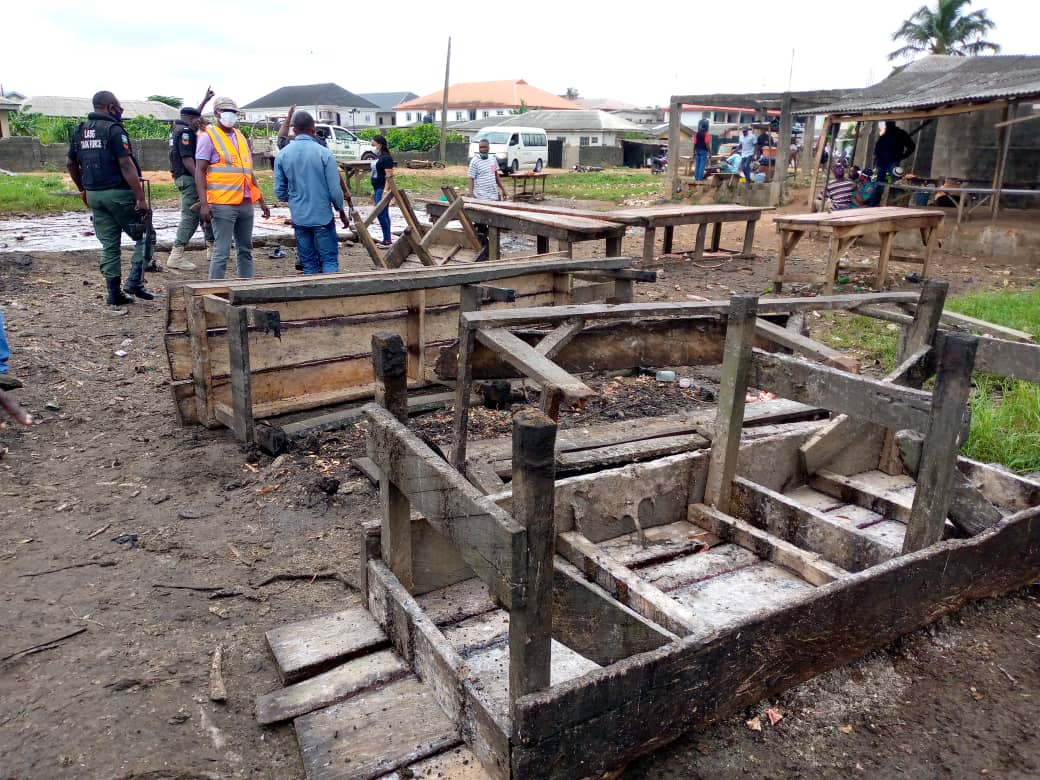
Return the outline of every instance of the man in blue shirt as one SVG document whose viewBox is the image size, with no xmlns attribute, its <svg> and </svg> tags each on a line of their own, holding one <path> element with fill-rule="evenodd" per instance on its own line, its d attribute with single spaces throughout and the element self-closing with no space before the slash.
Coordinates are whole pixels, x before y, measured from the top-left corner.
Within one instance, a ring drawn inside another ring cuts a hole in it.
<svg viewBox="0 0 1040 780">
<path fill-rule="evenodd" d="M 338 273 L 338 247 L 333 210 L 339 212 L 345 229 L 349 227 L 344 208 L 344 201 L 337 165 L 333 154 L 315 140 L 315 123 L 309 112 L 297 111 L 292 120 L 295 140 L 280 152 L 275 159 L 274 180 L 276 197 L 289 203 L 299 257 L 305 274 Z"/>
</svg>

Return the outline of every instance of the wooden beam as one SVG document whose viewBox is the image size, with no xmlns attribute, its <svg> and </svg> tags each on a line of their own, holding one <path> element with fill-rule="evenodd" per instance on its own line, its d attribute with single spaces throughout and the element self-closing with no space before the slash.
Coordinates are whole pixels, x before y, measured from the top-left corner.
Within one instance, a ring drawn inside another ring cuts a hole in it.
<svg viewBox="0 0 1040 780">
<path fill-rule="evenodd" d="M 971 390 L 971 379 L 977 343 L 976 337 L 952 333 L 946 340 L 940 357 L 930 413 L 927 420 L 915 495 L 903 548 L 904 553 L 915 552 L 941 540 L 951 498 L 950 487 L 956 464 L 965 407 Z"/>
<path fill-rule="evenodd" d="M 596 396 L 595 392 L 581 381 L 564 371 L 524 341 L 505 329 L 489 329 L 476 331 L 476 337 L 479 342 L 493 350 L 508 363 L 516 368 L 529 378 L 541 385 L 553 385 L 563 392 L 568 399 L 574 400 Z"/>
<path fill-rule="evenodd" d="M 871 122 L 912 120 L 955 115 L 965 113 L 1002 108 L 1009 104 L 1005 99 L 980 103 L 971 103 L 951 105 L 913 111 L 896 111 L 873 113 L 836 114 L 829 118 L 832 122 L 848 123 L 853 122 Z"/>
<path fill-rule="evenodd" d="M 731 516 L 705 504 L 691 504 L 689 510 L 690 521 L 709 531 L 724 540 L 738 545 L 754 553 L 764 560 L 769 560 L 792 571 L 807 582 L 819 586 L 848 576 L 849 572 L 831 563 L 817 554 L 808 552 L 743 520 Z"/>
<path fill-rule="evenodd" d="M 551 360 L 568 344 L 573 337 L 583 329 L 584 321 L 580 317 L 570 321 L 565 322 L 548 334 L 539 342 L 535 349 L 547 359 Z"/>
<path fill-rule="evenodd" d="M 559 554 L 584 573 L 585 577 L 602 588 L 614 598 L 649 620 L 677 636 L 685 636 L 695 632 L 705 633 L 709 632 L 703 620 L 698 619 L 692 610 L 647 582 L 637 574 L 601 550 L 578 531 L 569 531 L 558 534 L 555 546 Z"/>
<path fill-rule="evenodd" d="M 479 290 L 471 285 L 462 285 L 460 289 L 460 297 L 456 383 L 456 398 L 454 411 L 451 460 L 453 467 L 461 473 L 465 473 L 468 427 L 470 387 L 472 383 L 473 369 L 472 357 L 476 342 L 475 333 L 467 326 L 464 317 L 467 312 L 476 312 L 481 306 L 481 296 Z"/>
<path fill-rule="evenodd" d="M 431 526 L 449 539 L 464 559 L 507 609 L 522 606 L 526 598 L 527 545 L 526 530 L 482 494 L 391 415 L 374 403 L 364 409 L 369 428 L 369 455 L 389 480 L 399 488 L 415 509 L 427 519 Z"/>
<path fill-rule="evenodd" d="M 406 590 L 413 589 L 411 508 L 409 500 L 396 484 L 382 471 L 379 479 L 382 524 L 381 543 L 383 559 Z M 400 335 L 388 333 L 377 333 L 372 336 L 372 356 L 375 379 L 375 402 L 381 406 L 407 429 L 408 422 L 407 355 Z"/>
<path fill-rule="evenodd" d="M 227 334 L 231 380 L 232 409 L 234 416 L 232 427 L 237 439 L 245 445 L 253 444 L 254 439 L 253 402 L 251 382 L 249 335 L 248 325 L 250 316 L 249 307 L 233 307 L 227 313 Z"/>
<path fill-rule="evenodd" d="M 553 560 L 555 553 L 554 500 L 556 423 L 532 409 L 515 415 L 513 422 L 513 518 L 527 530 L 527 598 L 523 606 L 509 611 L 509 697 L 511 702 L 528 693 L 547 689 L 550 684 L 551 657 Z"/>
<path fill-rule="evenodd" d="M 743 424 L 744 408 L 751 367 L 752 340 L 756 329 L 757 298 L 753 296 L 732 296 L 727 320 L 726 337 L 721 373 L 717 415 L 715 421 L 704 496 L 705 503 L 728 514 L 732 487 Z"/>
<path fill-rule="evenodd" d="M 422 245 L 427 249 L 435 243 L 442 230 L 446 228 L 449 223 L 457 219 L 458 215 L 462 210 L 463 204 L 460 199 L 456 199 L 438 219 L 421 240 Z"/>
<path fill-rule="evenodd" d="M 931 399 L 930 393 L 847 373 L 789 356 L 767 353 L 754 349 L 749 382 L 752 386 L 769 390 L 785 398 L 844 413 L 894 429 L 909 428 L 923 431 L 927 423 Z"/>
<path fill-rule="evenodd" d="M 540 323 L 558 322 L 580 316 L 586 320 L 655 319 L 726 314 L 729 304 L 725 301 L 700 301 L 696 302 L 676 302 L 619 304 L 612 306 L 597 304 L 526 308 L 521 310 L 495 310 L 466 315 L 465 320 L 471 328 L 515 327 Z M 895 303 L 917 303 L 918 293 L 891 292 L 884 293 L 760 299 L 758 305 L 758 315 L 782 314 L 801 309 L 812 310 L 848 309 L 868 304 Z"/>
<path fill-rule="evenodd" d="M 846 355 L 819 342 L 813 340 L 789 329 L 759 318 L 756 322 L 756 335 L 766 339 L 771 342 L 790 349 L 795 353 L 820 362 L 831 367 L 853 373 L 859 373 L 859 362 L 855 357 Z"/>
<path fill-rule="evenodd" d="M 892 559 L 899 551 L 887 546 L 846 523 L 803 505 L 796 500 L 741 477 L 734 480 L 733 499 L 733 514 L 751 524 L 803 549 L 820 556 L 847 571 L 860 571 Z"/>
</svg>

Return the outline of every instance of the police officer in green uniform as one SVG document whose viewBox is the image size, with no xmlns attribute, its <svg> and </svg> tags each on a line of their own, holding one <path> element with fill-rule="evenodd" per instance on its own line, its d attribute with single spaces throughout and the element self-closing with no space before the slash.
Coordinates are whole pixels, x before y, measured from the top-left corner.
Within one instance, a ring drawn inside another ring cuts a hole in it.
<svg viewBox="0 0 1040 780">
<path fill-rule="evenodd" d="M 114 313 L 126 313 L 118 307 L 135 302 L 128 295 L 145 300 L 153 300 L 155 296 L 144 287 L 143 263 L 146 237 L 141 215 L 147 215 L 148 207 L 141 179 L 141 169 L 133 153 L 128 133 L 120 122 L 123 110 L 115 95 L 108 91 L 100 91 L 93 96 L 93 112 L 76 128 L 69 147 L 67 168 L 85 203 L 92 211 L 95 232 L 102 246 L 100 268 L 107 285 L 107 303 Z M 121 232 L 126 232 L 135 242 L 131 270 L 125 285 L 121 288 Z"/>
<path fill-rule="evenodd" d="M 180 119 L 174 124 L 171 135 L 169 156 L 171 174 L 181 195 L 181 215 L 173 247 L 166 264 L 169 269 L 194 270 L 196 265 L 184 258 L 185 249 L 200 223 L 199 209 L 192 210 L 199 201 L 194 179 L 195 171 L 195 154 L 198 131 L 204 126 L 201 111 L 192 107 L 183 107 L 180 111 Z M 214 241 L 211 223 L 202 223 L 207 246 L 211 246 Z"/>
</svg>

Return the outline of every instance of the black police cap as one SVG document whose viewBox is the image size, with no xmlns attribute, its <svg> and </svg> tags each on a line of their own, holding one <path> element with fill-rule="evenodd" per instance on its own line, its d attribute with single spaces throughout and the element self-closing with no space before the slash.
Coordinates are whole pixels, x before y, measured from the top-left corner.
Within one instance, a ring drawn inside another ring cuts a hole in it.
<svg viewBox="0 0 1040 780">
<path fill-rule="evenodd" d="M 195 108 L 191 107 L 184 107 L 180 109 L 180 115 L 182 116 L 201 117 L 202 115 L 200 111 Z"/>
</svg>

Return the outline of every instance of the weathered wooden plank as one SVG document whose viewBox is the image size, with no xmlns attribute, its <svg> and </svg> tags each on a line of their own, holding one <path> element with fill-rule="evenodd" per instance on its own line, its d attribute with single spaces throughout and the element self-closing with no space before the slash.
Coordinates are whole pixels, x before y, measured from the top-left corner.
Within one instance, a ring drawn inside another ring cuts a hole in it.
<svg viewBox="0 0 1040 780">
<path fill-rule="evenodd" d="M 910 496 L 897 495 L 893 493 L 881 493 L 871 490 L 865 480 L 858 476 L 845 476 L 823 469 L 810 476 L 809 484 L 813 489 L 827 494 L 839 500 L 870 510 L 890 519 L 905 523 L 909 521 L 912 500 Z"/>
<path fill-rule="evenodd" d="M 505 329 L 488 329 L 477 331 L 476 337 L 479 342 L 492 349 L 511 365 L 536 382 L 542 385 L 551 385 L 559 389 L 569 400 L 577 400 L 594 396 L 595 392 L 581 381 L 569 374 L 528 344 Z"/>
<path fill-rule="evenodd" d="M 448 778 L 452 780 L 499 780 L 488 773 L 471 750 L 464 745 L 452 748 L 444 752 L 419 761 L 386 776 L 382 780 L 411 780 L 415 778 Z"/>
<path fill-rule="evenodd" d="M 571 531 L 559 534 L 556 543 L 557 552 L 584 574 L 586 578 L 605 590 L 612 597 L 675 636 L 685 636 L 703 628 L 703 624 L 689 608 L 675 601 L 592 543 L 580 533 Z"/>
<path fill-rule="evenodd" d="M 548 688 L 550 683 L 550 645 L 553 629 L 553 611 L 552 606 L 554 542 L 556 535 L 554 524 L 555 468 L 554 454 L 556 425 L 550 418 L 529 409 L 515 416 L 513 422 L 513 518 L 527 530 L 527 597 L 524 605 L 510 610 L 509 633 L 509 697 L 511 702 L 526 694 Z"/>
<path fill-rule="evenodd" d="M 283 683 L 289 683 L 326 670 L 360 654 L 387 646 L 388 638 L 376 621 L 362 606 L 331 614 L 307 619 L 273 629 L 265 633 Z"/>
<path fill-rule="evenodd" d="M 871 421 L 889 428 L 923 430 L 927 422 L 931 399 L 930 393 L 855 375 L 788 356 L 767 353 L 754 349 L 749 382 L 753 386 L 770 390 L 786 398 L 846 413 L 850 416 Z"/>
<path fill-rule="evenodd" d="M 974 370 L 1025 381 L 1040 383 L 1040 344 L 1022 343 L 985 336 L 978 337 L 978 344 Z M 949 332 L 940 330 L 936 337 L 936 349 L 942 349 Z"/>
<path fill-rule="evenodd" d="M 464 559 L 486 583 L 506 607 L 521 606 L 525 600 L 527 532 L 508 515 L 487 499 L 470 483 L 383 409 L 373 404 L 367 407 L 365 413 L 369 431 L 369 455 L 384 473 L 406 496 L 416 511 L 423 515 L 435 529 L 452 541 Z"/>
<path fill-rule="evenodd" d="M 668 525 L 651 527 L 603 541 L 596 545 L 599 550 L 624 566 L 631 568 L 639 568 L 700 552 L 720 543 L 719 538 L 684 519 Z"/>
<path fill-rule="evenodd" d="M 481 296 L 475 286 L 465 285 L 460 288 L 460 307 L 457 331 L 458 335 L 458 349 L 456 353 L 457 364 L 454 413 L 452 424 L 452 438 L 451 465 L 461 473 L 464 472 L 467 458 L 467 449 L 470 387 L 472 383 L 473 366 L 472 357 L 476 344 L 475 333 L 466 327 L 462 318 L 463 312 L 479 310 L 481 303 Z"/>
<path fill-rule="evenodd" d="M 584 321 L 579 318 L 562 324 L 545 336 L 537 345 L 537 351 L 547 359 L 552 360 L 575 335 L 581 331 L 584 326 Z"/>
<path fill-rule="evenodd" d="M 782 494 L 738 476 L 734 481 L 733 513 L 751 524 L 803 549 L 821 556 L 847 571 L 860 571 L 892 559 L 899 551 L 879 543 L 852 526 L 841 522 Z"/>
<path fill-rule="evenodd" d="M 1040 504 L 1040 481 L 1034 478 L 1026 478 L 987 464 L 963 457 L 958 457 L 958 468 L 987 499 L 996 505 L 1007 510 L 1017 512 Z"/>
<path fill-rule="evenodd" d="M 673 436 L 659 437 L 646 441 L 631 442 L 575 452 L 562 452 L 557 455 L 557 465 L 560 471 L 574 472 L 614 465 L 637 462 L 708 447 L 710 441 L 699 434 L 693 433 Z"/>
<path fill-rule="evenodd" d="M 725 314 L 729 304 L 725 301 L 700 301 L 696 302 L 672 302 L 619 304 L 611 306 L 591 305 L 528 308 L 524 310 L 508 310 L 467 314 L 465 318 L 471 328 L 512 328 L 523 325 L 557 322 L 579 317 L 587 320 L 684 317 Z M 918 296 L 914 293 L 891 292 L 883 293 L 837 295 L 827 296 L 758 299 L 758 315 L 787 313 L 801 309 L 812 310 L 847 309 L 869 304 L 916 302 Z"/>
<path fill-rule="evenodd" d="M 914 552 L 941 540 L 951 498 L 950 484 L 955 472 L 964 412 L 970 392 L 977 338 L 962 334 L 951 334 L 946 340 L 939 361 L 936 384 L 927 425 L 923 430 L 924 436 L 915 495 L 903 548 L 903 552 Z"/>
<path fill-rule="evenodd" d="M 253 402 L 248 325 L 250 314 L 248 307 L 238 307 L 228 311 L 228 340 L 231 383 L 231 395 L 233 415 L 232 428 L 238 441 L 248 445 L 254 441 Z"/>
<path fill-rule="evenodd" d="M 726 541 L 738 544 L 766 560 L 770 560 L 790 570 L 811 584 L 819 586 L 848 576 L 849 572 L 827 560 L 818 554 L 807 551 L 746 521 L 719 511 L 713 507 L 702 504 L 690 504 L 690 520 Z"/>
<path fill-rule="evenodd" d="M 432 689 L 413 677 L 407 677 L 358 695 L 346 701 L 297 718 L 295 725 L 308 780 L 369 780 L 459 744 L 461 740 L 456 726 L 443 712 L 433 696 Z"/>
<path fill-rule="evenodd" d="M 780 609 L 756 615 L 707 640 L 688 638 L 643 656 L 616 664 L 519 701 L 514 720 L 513 772 L 515 776 L 557 778 L 581 777 L 604 771 L 675 738 L 691 728 L 729 714 L 831 668 L 842 665 L 976 599 L 1003 593 L 1034 581 L 1040 569 L 1040 508 L 1034 508 L 971 540 L 951 540 L 814 589 Z"/>
<path fill-rule="evenodd" d="M 552 615 L 555 639 L 596 664 L 608 665 L 637 654 L 655 649 L 671 642 L 675 637 L 657 624 L 613 598 L 596 584 L 586 580 L 576 568 L 560 557 L 555 557 L 553 573 Z"/>
<path fill-rule="evenodd" d="M 800 458 L 806 473 L 811 475 L 828 464 L 841 453 L 846 452 L 850 446 L 862 448 L 871 447 L 873 453 L 877 452 L 869 435 L 871 430 L 877 427 L 872 421 L 840 414 L 803 446 L 800 451 Z M 931 353 L 931 348 L 926 344 L 918 347 L 890 373 L 880 381 L 903 384 L 915 373 L 922 375 L 926 372 L 922 365 Z"/>
<path fill-rule="evenodd" d="M 330 670 L 300 682 L 258 697 L 255 710 L 258 724 L 268 725 L 288 720 L 345 700 L 358 693 L 407 674 L 407 665 L 391 650 L 382 650 L 355 658 Z"/>
<path fill-rule="evenodd" d="M 718 409 L 714 426 L 704 494 L 704 502 L 725 513 L 729 513 L 730 499 L 742 429 L 747 389 L 752 367 L 752 341 L 756 328 L 757 298 L 753 296 L 732 296 L 728 313 L 724 357 L 720 375 Z"/>
<path fill-rule="evenodd" d="M 853 373 L 859 373 L 859 362 L 855 357 L 846 355 L 823 344 L 763 319 L 758 319 L 756 323 L 756 333 L 774 343 L 792 350 L 796 354 L 811 358 L 831 367 Z"/>
</svg>

